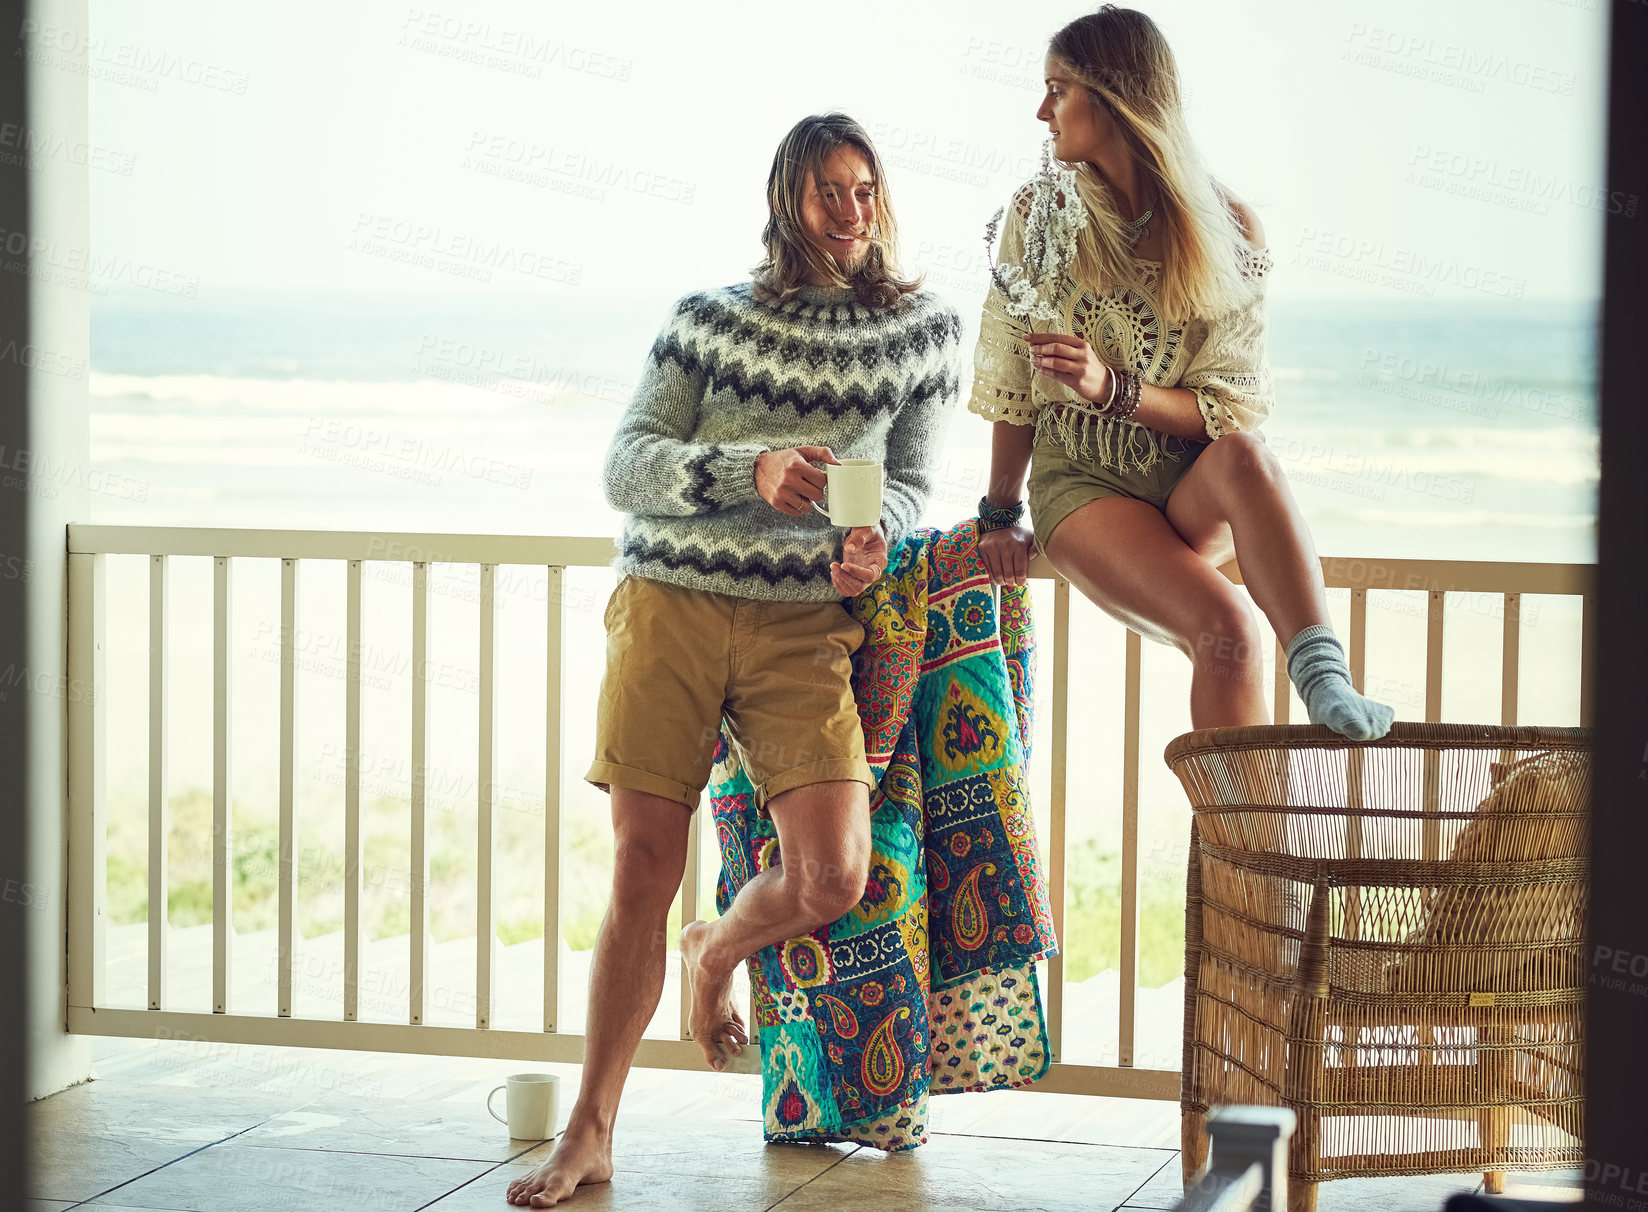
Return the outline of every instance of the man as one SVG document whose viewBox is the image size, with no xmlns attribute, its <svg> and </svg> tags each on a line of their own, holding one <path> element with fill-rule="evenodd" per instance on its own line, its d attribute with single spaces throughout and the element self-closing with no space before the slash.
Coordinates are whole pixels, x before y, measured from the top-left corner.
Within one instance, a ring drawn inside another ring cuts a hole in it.
<svg viewBox="0 0 1648 1212">
<path fill-rule="evenodd" d="M 769 177 L 765 256 L 750 281 L 687 295 L 675 303 L 614 438 L 605 465 L 607 500 L 627 515 L 615 567 L 621 575 L 607 609 L 608 663 L 600 694 L 595 758 L 585 778 L 610 792 L 615 836 L 614 894 L 594 950 L 583 1079 L 567 1130 L 544 1165 L 507 1188 L 510 1203 L 546 1208 L 612 1175 L 611 1134 L 628 1067 L 662 993 L 667 918 L 685 867 L 689 818 L 706 786 L 723 717 L 760 811 L 774 821 L 782 860 L 750 881 L 719 920 L 688 926 L 681 938 L 684 976 L 692 982 L 691 1035 L 717 1070 L 750 1039 L 730 995 L 736 965 L 761 947 L 812 931 L 849 911 L 863 897 L 871 838 L 868 797 L 874 787 L 851 685 L 851 658 L 866 634 L 841 601 L 874 585 L 901 539 L 919 523 L 930 492 L 929 450 L 959 393 L 960 321 L 954 309 L 899 273 L 894 219 L 881 162 L 864 129 L 841 113 L 805 118 L 781 141 Z M 826 474 L 812 464 L 875 458 L 886 468 L 882 521 L 838 535 L 811 504 L 824 496 Z"/>
</svg>

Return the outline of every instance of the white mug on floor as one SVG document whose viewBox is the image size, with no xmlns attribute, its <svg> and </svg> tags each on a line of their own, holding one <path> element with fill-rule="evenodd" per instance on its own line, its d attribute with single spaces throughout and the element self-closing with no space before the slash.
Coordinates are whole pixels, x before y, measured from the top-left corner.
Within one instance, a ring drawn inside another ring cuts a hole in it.
<svg viewBox="0 0 1648 1212">
<path fill-rule="evenodd" d="M 881 515 L 883 480 L 883 468 L 879 461 L 871 459 L 844 459 L 838 464 L 824 464 L 827 481 L 825 503 L 813 502 L 812 507 L 829 518 L 832 524 L 848 528 L 877 525 Z"/>
<path fill-rule="evenodd" d="M 511 1139 L 540 1141 L 552 1138 L 556 1132 L 558 1109 L 558 1076 L 545 1073 L 522 1073 L 507 1076 L 506 1084 L 494 1089 L 488 1096 L 487 1109 L 494 1118 L 507 1124 Z M 500 1089 L 506 1091 L 507 1118 L 499 1116 L 492 1106 L 492 1099 Z"/>
</svg>

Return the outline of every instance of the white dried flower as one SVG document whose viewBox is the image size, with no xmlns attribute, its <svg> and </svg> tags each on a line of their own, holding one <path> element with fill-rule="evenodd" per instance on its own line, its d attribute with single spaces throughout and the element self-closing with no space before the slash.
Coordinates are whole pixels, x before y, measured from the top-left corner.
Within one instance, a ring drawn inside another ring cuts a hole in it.
<svg viewBox="0 0 1648 1212">
<path fill-rule="evenodd" d="M 1003 310 L 1022 322 L 1054 322 L 1059 316 L 1051 300 L 1057 296 L 1059 282 L 1074 258 L 1079 234 L 1087 225 L 1087 210 L 1078 197 L 1074 173 L 1055 164 L 1049 140 L 1043 143 L 1041 169 L 1031 184 L 1030 210 L 1025 222 L 1022 263 L 997 265 L 994 246 L 997 230 L 1006 208 L 997 211 L 987 226 L 985 239 L 992 280 L 1004 296 Z"/>
</svg>

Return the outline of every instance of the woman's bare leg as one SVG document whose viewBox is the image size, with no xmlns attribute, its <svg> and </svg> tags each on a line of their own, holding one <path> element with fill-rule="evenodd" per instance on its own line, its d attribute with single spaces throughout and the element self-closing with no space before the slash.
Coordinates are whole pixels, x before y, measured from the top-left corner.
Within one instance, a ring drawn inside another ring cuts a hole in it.
<svg viewBox="0 0 1648 1212">
<path fill-rule="evenodd" d="M 1220 564 L 1234 551 L 1250 594 L 1266 615 L 1287 656 L 1287 671 L 1305 702 L 1309 719 L 1357 740 L 1377 739 L 1389 730 L 1395 714 L 1391 707 L 1360 694 L 1354 687 L 1344 651 L 1329 623 L 1319 557 L 1277 459 L 1261 441 L 1247 433 L 1233 433 L 1213 442 L 1187 471 L 1168 498 L 1165 516 L 1189 546 Z"/>
<path fill-rule="evenodd" d="M 1200 454 L 1169 495 L 1165 517 L 1188 546 L 1217 567 L 1235 555 L 1241 567 L 1244 584 L 1283 645 L 1305 627 L 1329 622 L 1320 562 L 1308 526 L 1293 497 L 1279 463 L 1266 446 L 1248 433 L 1232 433 L 1215 441 Z"/>
<path fill-rule="evenodd" d="M 1260 633 L 1253 615 L 1237 589 L 1216 567 L 1190 548 L 1158 509 L 1143 500 L 1109 496 L 1083 505 L 1061 522 L 1051 536 L 1046 554 L 1057 570 L 1105 612 L 1143 635 L 1182 650 L 1192 661 L 1191 716 L 1192 728 L 1268 724 Z"/>
</svg>

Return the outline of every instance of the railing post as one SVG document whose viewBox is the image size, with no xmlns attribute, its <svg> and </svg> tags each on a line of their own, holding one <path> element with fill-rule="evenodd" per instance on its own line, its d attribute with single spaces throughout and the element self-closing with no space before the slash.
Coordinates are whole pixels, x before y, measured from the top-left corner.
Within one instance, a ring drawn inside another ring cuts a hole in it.
<svg viewBox="0 0 1648 1212">
<path fill-rule="evenodd" d="M 689 819 L 688 849 L 685 869 L 680 891 L 681 899 L 681 920 L 683 928 L 699 920 L 700 880 L 699 876 L 702 854 L 701 812 L 694 812 Z M 692 1039 L 691 1028 L 692 997 L 683 959 L 679 989 L 680 1011 L 680 1038 L 684 1041 Z"/>
<path fill-rule="evenodd" d="M 105 594 L 105 556 L 100 554 L 70 552 L 69 559 L 68 612 L 68 834 L 70 885 L 67 910 L 69 1006 L 92 1007 L 105 1002 L 106 845 Z"/>
<path fill-rule="evenodd" d="M 543 1029 L 547 1034 L 559 1031 L 561 914 L 561 777 L 562 773 L 564 680 L 563 649 L 565 614 L 566 567 L 557 565 L 547 565 L 546 690 L 544 860 L 543 998 Z"/>
<path fill-rule="evenodd" d="M 490 1029 L 494 1018 L 496 937 L 494 871 L 496 852 L 494 825 L 498 758 L 497 719 L 498 713 L 496 564 L 480 564 L 480 600 L 479 604 L 477 801 L 476 1004 L 476 1029 Z"/>
<path fill-rule="evenodd" d="M 149 805 L 148 1004 L 151 1011 L 167 1008 L 166 982 L 168 930 L 168 846 L 170 834 L 168 755 L 168 672 L 167 639 L 169 612 L 169 556 L 155 555 L 150 561 L 149 744 Z"/>
<path fill-rule="evenodd" d="M 362 841 L 360 826 L 360 726 L 361 720 L 360 665 L 363 563 L 358 558 L 348 561 L 346 596 L 345 765 L 344 786 L 345 809 L 343 875 L 344 905 L 343 1013 L 345 1021 L 357 1021 L 361 946 L 360 931 Z"/>
<path fill-rule="evenodd" d="M 1274 641 L 1275 651 L 1273 682 L 1273 716 L 1275 725 L 1284 725 L 1289 722 L 1291 700 L 1290 695 L 1291 682 L 1287 672 L 1286 652 L 1281 637 L 1277 636 Z"/>
<path fill-rule="evenodd" d="M 1593 722 L 1593 696 L 1596 624 L 1597 615 L 1595 594 L 1590 592 L 1580 595 L 1581 615 L 1580 692 L 1579 703 L 1579 722 L 1581 727 L 1589 727 Z"/>
<path fill-rule="evenodd" d="M 1051 760 L 1049 864 L 1049 898 L 1055 938 L 1064 938 L 1067 849 L 1068 731 L 1070 675 L 1069 647 L 1070 625 L 1070 583 L 1061 577 L 1055 579 L 1054 600 L 1054 658 L 1050 739 Z M 1046 1000 L 1046 1023 L 1051 1062 L 1058 1062 L 1063 1056 L 1065 971 L 1066 958 L 1063 949 L 1048 961 Z"/>
<path fill-rule="evenodd" d="M 298 853 L 296 808 L 298 712 L 297 635 L 300 562 L 295 557 L 282 559 L 280 684 L 278 842 L 277 981 L 277 1015 L 288 1018 L 292 1013 L 293 986 L 292 981 L 293 951 L 299 936 L 296 921 L 297 896 L 296 871 Z"/>
<path fill-rule="evenodd" d="M 1122 827 L 1118 1034 L 1118 1066 L 1132 1068 L 1135 1062 L 1135 1028 L 1138 979 L 1138 918 L 1139 884 L 1138 857 L 1140 710 L 1142 643 L 1140 634 L 1128 627 L 1125 634 L 1124 718 L 1122 789 Z"/>
<path fill-rule="evenodd" d="M 426 1015 L 426 951 L 428 939 L 428 912 L 427 895 L 430 864 L 427 853 L 426 803 L 427 719 L 427 629 L 429 598 L 427 561 L 414 560 L 412 597 L 411 772 L 410 896 L 408 1022 L 415 1025 L 424 1023 Z"/>
<path fill-rule="evenodd" d="M 213 687 L 213 825 L 212 848 L 213 914 L 213 1012 L 228 1013 L 231 993 L 234 949 L 233 924 L 234 836 L 231 710 L 232 690 L 233 557 L 221 555 L 214 557 Z"/>
</svg>

